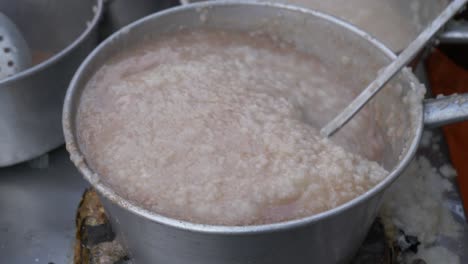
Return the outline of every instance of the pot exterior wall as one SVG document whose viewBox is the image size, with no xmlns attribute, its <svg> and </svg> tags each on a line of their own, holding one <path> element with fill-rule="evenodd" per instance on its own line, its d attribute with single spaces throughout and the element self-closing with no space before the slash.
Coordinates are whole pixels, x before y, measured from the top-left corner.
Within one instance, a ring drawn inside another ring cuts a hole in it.
<svg viewBox="0 0 468 264">
<path fill-rule="evenodd" d="M 36 157 L 57 147 L 64 143 L 61 120 L 61 111 L 66 89 L 75 71 L 86 56 L 97 44 L 97 33 L 95 28 L 92 33 L 71 52 L 67 54 L 54 64 L 49 65 L 40 71 L 12 83 L 0 84 L 0 167 L 15 164 Z"/>
<path fill-rule="evenodd" d="M 181 229 L 161 224 L 137 215 L 109 201 L 105 197 L 101 197 L 119 241 L 125 246 L 130 254 L 134 264 L 149 264 L 153 263 L 164 264 L 243 264 L 247 263 L 260 264 L 282 264 L 286 263 L 305 264 L 327 264 L 348 263 L 360 246 L 377 214 L 383 194 L 380 193 L 365 200 L 355 207 L 341 211 L 331 217 L 323 218 L 313 223 L 288 229 L 254 234 L 219 234 L 205 233 Z"/>
</svg>

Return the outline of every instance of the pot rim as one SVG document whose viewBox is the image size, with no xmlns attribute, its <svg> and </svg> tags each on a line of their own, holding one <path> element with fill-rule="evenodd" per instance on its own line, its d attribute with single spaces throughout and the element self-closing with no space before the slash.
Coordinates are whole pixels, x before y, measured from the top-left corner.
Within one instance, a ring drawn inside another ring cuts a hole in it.
<svg viewBox="0 0 468 264">
<path fill-rule="evenodd" d="M 353 32 L 379 49 L 390 59 L 395 59 L 396 55 L 375 38 L 351 24 L 330 15 L 308 9 L 285 4 L 262 2 L 263 3 L 242 0 L 238 1 L 224 0 L 225 1 L 202 2 L 171 8 L 151 15 L 129 24 L 113 34 L 92 51 L 79 67 L 72 80 L 66 94 L 63 112 L 63 127 L 66 145 L 72 161 L 84 177 L 100 194 L 113 203 L 139 216 L 154 222 L 177 229 L 195 232 L 228 235 L 251 234 L 266 233 L 287 230 L 315 223 L 325 218 L 332 217 L 355 206 L 364 202 L 371 197 L 381 192 L 391 184 L 401 173 L 408 164 L 415 153 L 421 137 L 423 124 L 423 115 L 421 110 L 417 120 L 417 125 L 413 139 L 402 159 L 386 178 L 369 190 L 357 197 L 333 209 L 310 216 L 298 219 L 275 223 L 259 225 L 235 226 L 199 224 L 175 219 L 151 212 L 120 196 L 100 181 L 97 173 L 93 172 L 86 163 L 86 159 L 79 149 L 73 130 L 75 126 L 73 113 L 79 98 L 79 93 L 83 88 L 78 86 L 82 73 L 101 50 L 105 49 L 109 44 L 120 36 L 141 25 L 160 17 L 187 10 L 198 10 L 212 6 L 220 6 L 239 5 L 272 7 L 305 13 L 324 19 Z M 408 70 L 403 71 L 412 82 L 419 83 L 416 77 Z"/>
<path fill-rule="evenodd" d="M 25 79 L 32 75 L 37 73 L 46 68 L 56 63 L 66 56 L 80 45 L 97 26 L 99 21 L 102 16 L 103 12 L 103 0 L 95 0 L 97 9 L 91 22 L 86 28 L 72 43 L 68 45 L 63 49 L 56 53 L 54 55 L 42 62 L 26 69 L 18 73 L 4 79 L 0 80 L 0 85 L 7 85 L 11 83 Z"/>
</svg>

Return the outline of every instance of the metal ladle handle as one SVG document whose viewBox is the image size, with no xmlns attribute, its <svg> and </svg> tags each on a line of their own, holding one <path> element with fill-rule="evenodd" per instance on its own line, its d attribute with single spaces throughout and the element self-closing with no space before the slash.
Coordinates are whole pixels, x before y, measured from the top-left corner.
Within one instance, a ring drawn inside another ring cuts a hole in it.
<svg viewBox="0 0 468 264">
<path fill-rule="evenodd" d="M 332 135 L 336 132 L 348 122 L 363 108 L 365 104 L 379 92 L 391 79 L 396 74 L 416 56 L 426 45 L 435 34 L 461 9 L 465 5 L 468 0 L 453 0 L 446 8 L 406 49 L 391 63 L 380 72 L 375 80 L 370 83 L 354 100 L 331 121 L 322 128 L 320 132 L 323 137 L 328 137 Z"/>
</svg>

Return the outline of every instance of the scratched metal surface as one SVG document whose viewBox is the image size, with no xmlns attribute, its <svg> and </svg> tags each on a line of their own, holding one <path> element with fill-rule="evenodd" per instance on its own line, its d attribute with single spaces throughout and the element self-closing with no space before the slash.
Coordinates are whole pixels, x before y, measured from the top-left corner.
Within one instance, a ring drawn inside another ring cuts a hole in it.
<svg viewBox="0 0 468 264">
<path fill-rule="evenodd" d="M 73 252 L 72 247 L 74 243 L 75 231 L 75 216 L 77 207 L 87 183 L 82 178 L 69 160 L 64 147 L 50 153 L 49 167 L 45 169 L 33 168 L 27 163 L 7 168 L 0 169 L 0 263 L 19 264 L 33 264 L 37 263 L 44 264 L 63 264 L 70 263 Z"/>
</svg>

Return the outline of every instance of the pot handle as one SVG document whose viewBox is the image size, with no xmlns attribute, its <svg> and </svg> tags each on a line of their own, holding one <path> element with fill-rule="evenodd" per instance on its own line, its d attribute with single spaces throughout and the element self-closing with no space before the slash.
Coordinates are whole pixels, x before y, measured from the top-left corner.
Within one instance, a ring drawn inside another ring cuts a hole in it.
<svg viewBox="0 0 468 264">
<path fill-rule="evenodd" d="M 468 120 L 468 93 L 463 94 L 457 94 L 440 98 L 424 100 L 424 108 L 423 112 L 424 116 L 424 122 L 425 126 L 430 127 L 437 127 L 452 123 Z"/>
<path fill-rule="evenodd" d="M 453 21 L 448 24 L 446 29 L 443 33 L 438 36 L 438 39 L 443 43 L 448 43 L 463 44 L 468 43 L 468 21 L 464 20 L 462 21 Z"/>
</svg>

